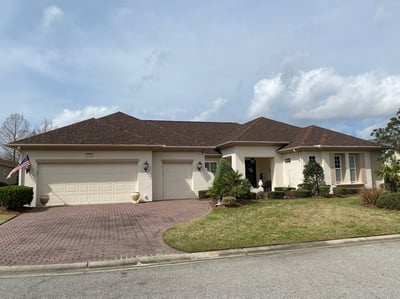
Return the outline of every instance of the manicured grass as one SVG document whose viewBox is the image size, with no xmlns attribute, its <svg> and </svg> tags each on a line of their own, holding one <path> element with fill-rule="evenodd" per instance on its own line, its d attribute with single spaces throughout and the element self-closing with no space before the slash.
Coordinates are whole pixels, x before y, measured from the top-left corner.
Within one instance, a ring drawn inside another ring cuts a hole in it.
<svg viewBox="0 0 400 299">
<path fill-rule="evenodd" d="M 178 225 L 164 232 L 164 239 L 166 243 L 175 248 L 188 252 L 193 252 L 258 246 L 346 238 L 351 237 L 368 236 L 400 233 L 400 211 L 393 211 L 361 206 L 359 198 L 354 197 L 350 198 L 314 199 L 279 200 L 272 200 L 247 204 L 238 208 L 221 208 L 215 209 L 208 215 L 195 221 Z"/>
<path fill-rule="evenodd" d="M 1 212 L 0 210 L 0 225 L 5 222 L 6 222 L 11 219 L 18 215 L 18 213 L 16 212 Z"/>
</svg>

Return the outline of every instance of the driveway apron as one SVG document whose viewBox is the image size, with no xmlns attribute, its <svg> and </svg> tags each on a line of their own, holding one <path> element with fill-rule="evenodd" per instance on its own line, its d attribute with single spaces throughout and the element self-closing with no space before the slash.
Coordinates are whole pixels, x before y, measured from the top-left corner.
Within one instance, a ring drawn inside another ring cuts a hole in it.
<svg viewBox="0 0 400 299">
<path fill-rule="evenodd" d="M 134 204 L 130 203 L 76 206 L 65 206 L 42 208 L 33 208 L 8 222 L 0 226 L 0 266 L 70 263 L 92 261 L 97 261 L 175 253 L 180 252 L 164 244 L 161 234 L 168 228 L 176 224 L 194 219 L 207 214 L 212 209 L 207 201 L 191 200 L 174 200 Z"/>
</svg>

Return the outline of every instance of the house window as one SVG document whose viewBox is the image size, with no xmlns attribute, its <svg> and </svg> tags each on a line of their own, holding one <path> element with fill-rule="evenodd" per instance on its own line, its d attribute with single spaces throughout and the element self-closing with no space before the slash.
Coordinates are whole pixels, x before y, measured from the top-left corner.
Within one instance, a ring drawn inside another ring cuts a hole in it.
<svg viewBox="0 0 400 299">
<path fill-rule="evenodd" d="M 284 162 L 285 160 L 285 163 L 290 163 L 291 162 L 291 158 L 285 158 Z"/>
<path fill-rule="evenodd" d="M 335 171 L 336 183 L 341 183 L 342 181 L 342 177 L 341 160 L 341 156 L 339 155 L 335 155 L 334 157 Z"/>
<path fill-rule="evenodd" d="M 349 156 L 349 160 L 350 178 L 351 182 L 353 183 L 357 181 L 356 176 L 356 155 L 352 154 L 350 154 Z"/>
<path fill-rule="evenodd" d="M 207 170 L 208 171 L 213 173 L 214 174 L 216 173 L 217 163 L 218 162 L 205 162 L 205 167 Z"/>
<path fill-rule="evenodd" d="M 309 162 L 316 162 L 316 157 L 314 156 L 309 156 Z"/>
</svg>

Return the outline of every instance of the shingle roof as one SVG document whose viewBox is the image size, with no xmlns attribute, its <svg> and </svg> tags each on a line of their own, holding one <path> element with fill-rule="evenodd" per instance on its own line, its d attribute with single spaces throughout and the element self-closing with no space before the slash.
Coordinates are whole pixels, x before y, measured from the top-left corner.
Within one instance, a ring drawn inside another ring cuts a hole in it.
<svg viewBox="0 0 400 299">
<path fill-rule="evenodd" d="M 292 141 L 281 150 L 285 150 L 300 147 L 320 146 L 323 147 L 325 146 L 330 147 L 336 146 L 337 147 L 346 147 L 350 146 L 352 147 L 356 146 L 361 147 L 375 147 L 378 145 L 376 143 L 358 138 L 337 132 L 327 129 L 316 126 L 308 126 L 297 131 L 297 133 Z"/>
<path fill-rule="evenodd" d="M 237 142 L 267 142 L 285 145 L 284 149 L 305 146 L 312 146 L 316 145 L 327 146 L 377 146 L 374 143 L 319 127 L 313 126 L 302 128 L 262 117 L 243 124 L 228 122 L 205 122 L 181 121 L 141 120 L 123 113 L 119 112 L 97 119 L 93 118 L 11 143 L 10 146 L 26 145 L 139 145 L 177 147 L 192 147 L 203 148 L 209 151 L 219 146 Z"/>
<path fill-rule="evenodd" d="M 287 143 L 291 141 L 294 137 L 300 128 L 298 127 L 287 124 L 262 117 L 258 118 L 237 127 L 235 131 L 228 135 L 223 135 L 225 136 L 221 143 L 238 142 L 266 142 Z"/>
</svg>

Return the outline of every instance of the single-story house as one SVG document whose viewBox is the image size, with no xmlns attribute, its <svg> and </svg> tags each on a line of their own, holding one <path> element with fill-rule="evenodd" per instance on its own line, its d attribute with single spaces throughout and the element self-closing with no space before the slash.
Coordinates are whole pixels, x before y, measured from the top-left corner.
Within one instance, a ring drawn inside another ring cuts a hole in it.
<svg viewBox="0 0 400 299">
<path fill-rule="evenodd" d="M 218 159 L 224 158 L 256 187 L 261 176 L 266 188 L 283 187 L 295 187 L 302 182 L 304 165 L 313 159 L 323 166 L 326 183 L 332 186 L 372 187 L 380 183 L 374 173 L 379 166 L 377 159 L 379 146 L 375 143 L 315 126 L 299 127 L 261 117 L 243 124 L 231 122 L 208 122 L 141 120 L 123 113 L 119 112 L 98 119 L 93 118 L 8 144 L 12 148 L 18 149 L 23 158 L 28 153 L 32 163 L 29 174 L 20 171 L 19 184 L 33 187 L 35 196 L 33 205 L 40 205 L 39 198 L 42 194 L 51 196 L 48 205 L 129 202 L 133 192 L 140 192 L 140 198 L 144 200 L 158 200 L 196 198 L 199 190 L 204 190 L 211 186 Z"/>
<path fill-rule="evenodd" d="M 14 163 L 11 161 L 5 160 L 0 158 L 0 182 L 8 184 L 16 184 L 18 181 L 18 177 L 16 176 L 12 177 L 12 178 L 7 180 L 6 178 L 10 172 L 16 165 L 16 163 Z"/>
</svg>

